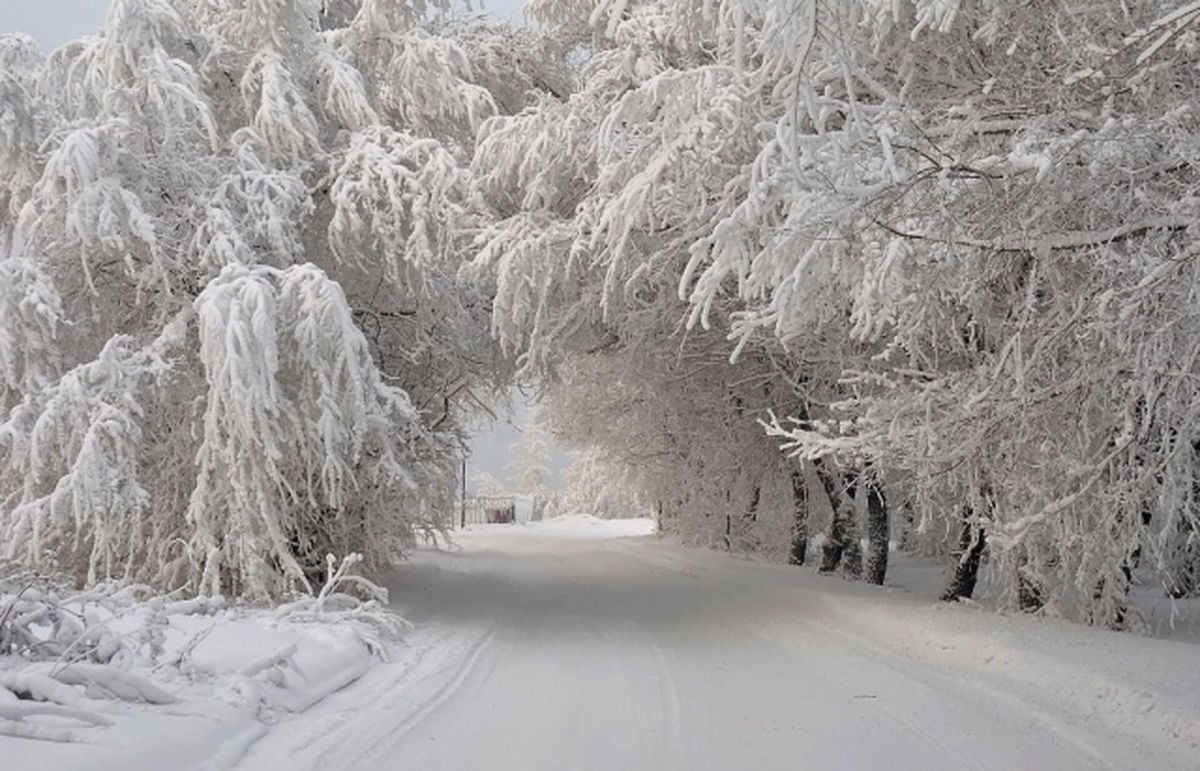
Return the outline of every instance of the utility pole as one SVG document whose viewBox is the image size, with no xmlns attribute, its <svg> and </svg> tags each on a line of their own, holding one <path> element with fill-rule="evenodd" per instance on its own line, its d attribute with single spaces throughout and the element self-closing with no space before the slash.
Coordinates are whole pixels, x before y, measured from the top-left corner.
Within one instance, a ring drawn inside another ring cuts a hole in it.
<svg viewBox="0 0 1200 771">
<path fill-rule="evenodd" d="M 466 455 L 465 452 L 462 458 L 461 469 L 461 520 L 460 529 L 465 529 L 466 523 L 466 501 L 467 479 L 467 468 Z"/>
</svg>

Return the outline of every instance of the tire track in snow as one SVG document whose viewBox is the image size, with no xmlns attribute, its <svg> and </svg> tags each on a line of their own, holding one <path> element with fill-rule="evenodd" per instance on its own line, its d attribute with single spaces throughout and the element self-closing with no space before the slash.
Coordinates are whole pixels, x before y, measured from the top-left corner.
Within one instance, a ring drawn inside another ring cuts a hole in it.
<svg viewBox="0 0 1200 771">
<path fill-rule="evenodd" d="M 355 745 L 372 747 L 370 751 L 356 759 L 356 767 L 378 767 L 379 761 L 403 741 L 406 735 L 457 696 L 475 671 L 483 653 L 495 638 L 495 627 L 490 627 L 469 645 L 464 657 L 456 657 L 448 664 L 418 678 L 393 682 L 399 689 L 398 693 L 407 694 L 449 672 L 454 672 L 449 681 L 439 686 L 430 694 L 421 699 L 399 723 L 378 720 L 378 709 L 371 709 L 376 719 L 367 723 L 368 729 Z M 332 768 L 334 761 L 345 763 L 344 749 L 350 745 L 345 738 L 331 737 L 332 745 L 319 754 L 313 768 Z"/>
<path fill-rule="evenodd" d="M 483 652 L 491 643 L 495 636 L 495 628 L 490 628 L 471 645 L 464 660 L 438 670 L 438 675 L 452 668 L 458 669 L 451 681 L 421 702 L 411 714 L 393 728 L 400 739 L 452 698 L 456 696 L 476 668 Z"/>
<path fill-rule="evenodd" d="M 269 732 L 260 742 L 253 744 L 233 768 L 255 769 L 284 768 L 288 770 L 342 768 L 376 768 L 381 754 L 392 748 L 410 731 L 452 698 L 470 676 L 484 651 L 495 636 L 495 627 L 488 627 L 468 642 L 455 644 L 455 638 L 467 637 L 457 630 L 422 636 L 420 648 L 412 649 L 410 658 L 377 667 L 370 675 L 336 694 L 311 712 L 285 719 L 279 727 L 286 730 Z M 451 674 L 449 681 L 438 685 L 431 693 L 423 695 L 424 687 Z M 386 717 L 407 710 L 407 714 L 400 723 L 393 723 Z M 293 740 L 281 748 L 273 742 L 288 739 Z M 302 724 L 305 730 L 294 730 Z"/>
<path fill-rule="evenodd" d="M 662 692 L 661 696 L 664 706 L 666 732 L 665 737 L 667 744 L 664 751 L 665 759 L 664 768 L 676 768 L 683 766 L 685 743 L 682 718 L 682 708 L 677 683 L 665 652 L 659 643 L 652 634 L 647 637 L 652 654 L 655 669 Z"/>
</svg>

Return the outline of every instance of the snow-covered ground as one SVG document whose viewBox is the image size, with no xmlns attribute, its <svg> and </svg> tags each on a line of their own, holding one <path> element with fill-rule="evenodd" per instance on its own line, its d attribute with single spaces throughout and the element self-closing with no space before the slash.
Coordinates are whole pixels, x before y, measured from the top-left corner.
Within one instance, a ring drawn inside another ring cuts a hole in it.
<svg viewBox="0 0 1200 771">
<path fill-rule="evenodd" d="M 146 588 L 102 585 L 80 594 L 30 579 L 0 582 L 0 642 L 17 647 L 17 655 L 0 655 L 0 769 L 86 769 L 90 771 L 145 769 L 227 769 L 282 716 L 300 713 L 362 676 L 391 652 L 407 625 L 391 611 L 337 592 L 339 577 L 316 597 L 305 597 L 276 608 L 228 606 L 221 598 L 174 601 L 160 597 L 145 598 Z"/>
<path fill-rule="evenodd" d="M 197 759 L 205 768 L 278 769 L 709 769 L 886 768 L 891 769 L 1196 768 L 1200 750 L 1200 645 L 1113 633 L 1045 619 L 1000 615 L 984 608 L 939 604 L 897 587 L 879 589 L 814 575 L 811 571 L 681 547 L 655 537 L 645 520 L 606 521 L 577 517 L 523 526 L 479 526 L 458 534 L 453 548 L 422 550 L 389 581 L 393 606 L 416 626 L 390 661 L 373 667 L 344 661 L 346 686 L 310 689 L 317 703 L 271 707 L 256 717 L 191 681 L 178 704 L 154 707 L 121 703 L 110 710 L 118 725 L 87 730 L 91 745 L 57 745 L 0 737 L 3 768 L 115 768 L 123 750 L 129 768 L 180 768 Z M 231 658 L 259 660 L 285 642 L 279 630 L 226 626 L 196 647 L 191 660 L 203 668 L 206 656 L 231 671 Z M 183 745 L 171 763 L 142 750 L 165 735 Z M 899 565 L 900 586 L 922 584 L 920 565 Z"/>
<path fill-rule="evenodd" d="M 390 587 L 395 603 L 418 628 L 405 661 L 375 668 L 356 684 L 272 731 L 250 749 L 241 769 L 708 769 L 887 768 L 891 769 L 1196 768 L 1200 741 L 1200 648 L 1048 620 L 1001 616 L 978 608 L 946 606 L 893 590 L 853 585 L 785 566 L 758 563 L 676 546 L 652 537 L 624 537 L 649 531 L 646 522 L 608 522 L 577 518 L 538 525 L 480 527 L 459 535 L 455 550 L 422 552 L 398 572 Z"/>
</svg>

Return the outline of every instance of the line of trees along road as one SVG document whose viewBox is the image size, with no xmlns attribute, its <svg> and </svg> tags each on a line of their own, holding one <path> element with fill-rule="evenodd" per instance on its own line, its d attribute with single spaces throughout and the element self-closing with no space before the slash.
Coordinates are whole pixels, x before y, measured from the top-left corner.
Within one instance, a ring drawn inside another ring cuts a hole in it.
<svg viewBox="0 0 1200 771">
<path fill-rule="evenodd" d="M 198 590 L 274 595 L 305 582 L 325 551 L 364 551 L 376 567 L 450 515 L 460 421 L 474 402 L 519 377 L 541 383 L 547 429 L 586 452 L 589 475 L 617 480 L 683 538 L 884 582 L 890 542 L 947 560 L 946 599 L 970 597 L 985 568 L 1001 604 L 1112 626 L 1131 626 L 1130 584 L 1148 580 L 1175 597 L 1200 592 L 1200 357 L 1199 2 L 974 1 L 534 0 L 526 8 L 540 26 L 518 31 L 390 0 L 204 2 L 117 0 L 102 32 L 42 57 L 26 38 L 0 38 L 0 302 L 3 405 L 0 527 L 8 558 L 92 580 L 110 574 Z"/>
</svg>

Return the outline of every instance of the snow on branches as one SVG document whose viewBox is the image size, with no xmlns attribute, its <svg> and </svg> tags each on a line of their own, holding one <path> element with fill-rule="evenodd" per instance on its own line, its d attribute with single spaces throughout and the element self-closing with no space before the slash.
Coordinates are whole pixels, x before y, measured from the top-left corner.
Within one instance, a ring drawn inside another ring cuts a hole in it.
<svg viewBox="0 0 1200 771">
<path fill-rule="evenodd" d="M 198 476 L 188 509 L 188 521 L 194 526 L 193 553 L 204 564 L 201 588 L 216 594 L 231 582 L 238 593 L 277 595 L 293 584 L 306 585 L 326 553 L 364 552 L 374 564 L 385 563 L 413 541 L 413 518 L 404 507 L 418 508 L 415 473 L 403 461 L 418 445 L 431 443 L 404 391 L 383 383 L 340 288 L 313 265 L 294 266 L 285 270 L 231 265 L 206 287 L 196 301 L 201 359 L 208 385 L 202 442 L 197 453 Z"/>
<path fill-rule="evenodd" d="M 1197 591 L 1195 452 L 1200 434 L 1192 413 L 1194 298 L 1198 212 L 1196 14 L 1192 3 L 1075 4 L 1037 11 L 1003 0 L 820 3 L 807 0 L 780 3 L 649 0 L 570 7 L 554 2 L 534 3 L 532 13 L 587 51 L 575 94 L 484 125 L 474 169 L 497 220 L 477 261 L 497 274 L 494 331 L 539 370 L 553 372 L 557 350 L 571 359 L 557 388 L 578 392 L 578 410 L 600 405 L 573 357 L 594 357 L 623 388 L 642 380 L 659 386 L 631 399 L 645 425 L 670 413 L 671 372 L 712 339 L 728 338 L 736 369 L 678 397 L 694 407 L 740 398 L 743 412 L 691 410 L 711 442 L 684 441 L 686 457 L 717 456 L 721 425 L 761 419 L 784 450 L 829 485 L 836 514 L 839 486 L 881 492 L 914 512 L 915 539 L 931 552 L 959 552 L 960 532 L 981 545 L 1004 603 L 1104 624 L 1132 624 L 1125 598 L 1133 580 L 1153 580 L 1174 595 Z M 586 443 L 635 459 L 647 443 L 569 430 Z M 697 464 L 677 478 L 680 488 L 698 490 L 714 476 Z M 745 381 L 769 384 L 766 400 L 739 387 Z M 612 404 L 614 421 L 631 407 Z"/>
<path fill-rule="evenodd" d="M 185 0 L 115 0 L 101 34 L 75 41 L 42 58 L 27 38 L 0 36 L 0 517 L 3 552 L 29 568 L 62 570 L 80 583 L 119 578 L 196 591 L 275 598 L 323 579 L 325 555 L 358 553 L 369 570 L 398 557 L 419 532 L 440 529 L 450 513 L 461 411 L 471 387 L 496 388 L 510 368 L 488 340 L 485 290 L 456 278 L 481 221 L 466 183 L 475 128 L 486 118 L 537 100 L 511 85 L 560 82 L 560 64 L 525 55 L 542 45 L 531 35 L 496 26 L 424 22 L 425 5 L 392 0 L 196 3 Z M 500 69 L 519 58 L 522 76 L 509 84 Z M 500 102 L 488 89 L 504 83 Z"/>
</svg>

